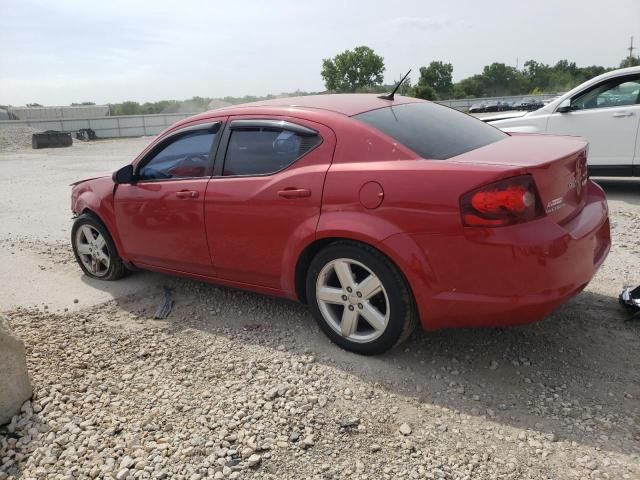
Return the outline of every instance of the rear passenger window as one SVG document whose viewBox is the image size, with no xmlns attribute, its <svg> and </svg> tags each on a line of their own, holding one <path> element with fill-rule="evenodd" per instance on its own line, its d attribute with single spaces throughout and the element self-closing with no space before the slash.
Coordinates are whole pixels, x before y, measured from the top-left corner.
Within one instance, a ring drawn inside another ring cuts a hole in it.
<svg viewBox="0 0 640 480">
<path fill-rule="evenodd" d="M 286 168 L 307 152 L 319 144 L 321 139 L 318 135 L 310 136 L 303 136 L 285 129 L 277 129 L 269 127 L 245 127 L 232 130 L 227 149 L 223 172 L 223 176 L 246 175 L 262 175 L 274 173 Z"/>
<path fill-rule="evenodd" d="M 507 138 L 507 134 L 473 117 L 435 103 L 427 102 L 419 102 L 386 107 L 358 114 L 353 117 L 372 126 L 406 146 L 424 159 L 447 159 Z"/>
</svg>

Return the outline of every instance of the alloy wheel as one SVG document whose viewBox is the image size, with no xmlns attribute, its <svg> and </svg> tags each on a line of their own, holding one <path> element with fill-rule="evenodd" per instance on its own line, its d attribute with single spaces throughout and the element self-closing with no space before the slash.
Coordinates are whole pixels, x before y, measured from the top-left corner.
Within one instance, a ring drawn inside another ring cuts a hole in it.
<svg viewBox="0 0 640 480">
<path fill-rule="evenodd" d="M 382 335 L 386 329 L 390 319 L 390 305 L 386 291 L 380 279 L 365 265 L 355 260 L 344 258 L 340 258 L 331 261 L 324 266 L 317 277 L 316 286 L 316 297 L 319 309 L 324 319 L 333 330 L 348 340 L 359 343 L 365 343 L 373 341 Z"/>
<path fill-rule="evenodd" d="M 84 224 L 76 231 L 76 249 L 81 261 L 87 270 L 93 275 L 97 277 L 104 277 L 108 272 L 111 261 L 106 242 L 103 236 L 97 229 L 90 225 Z"/>
</svg>

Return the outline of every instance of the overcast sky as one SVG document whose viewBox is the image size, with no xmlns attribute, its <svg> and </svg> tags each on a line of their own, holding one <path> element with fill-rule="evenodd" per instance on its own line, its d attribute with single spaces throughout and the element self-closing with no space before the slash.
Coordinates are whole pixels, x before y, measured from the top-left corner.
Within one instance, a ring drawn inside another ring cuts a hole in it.
<svg viewBox="0 0 640 480">
<path fill-rule="evenodd" d="M 484 0 L 321 1 L 287 0 L 278 1 L 112 0 L 97 2 L 85 0 L 0 0 L 2 24 L 0 47 L 0 104 L 22 105 L 31 101 L 53 106 L 83 101 L 102 103 L 135 100 L 186 99 L 195 95 L 213 97 L 255 95 L 303 90 L 320 91 L 324 89 L 320 73 L 322 59 L 358 45 L 368 45 L 385 58 L 385 81 L 389 83 L 412 67 L 415 82 L 418 68 L 435 59 L 453 63 L 455 81 L 480 72 L 484 65 L 498 61 L 514 66 L 532 58 L 549 64 L 565 58 L 582 66 L 595 64 L 609 67 L 619 65 L 632 34 L 640 47 L 640 0 L 616 0 L 607 5 L 593 0 L 498 1 Z"/>
</svg>

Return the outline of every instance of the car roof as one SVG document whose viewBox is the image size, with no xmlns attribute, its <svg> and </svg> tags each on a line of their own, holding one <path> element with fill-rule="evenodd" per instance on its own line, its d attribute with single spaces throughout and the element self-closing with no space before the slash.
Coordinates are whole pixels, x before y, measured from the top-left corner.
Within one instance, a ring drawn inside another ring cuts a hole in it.
<svg viewBox="0 0 640 480">
<path fill-rule="evenodd" d="M 237 109 L 241 114 L 243 109 L 264 107 L 277 108 L 320 109 L 351 116 L 368 111 L 389 106 L 410 103 L 423 102 L 423 100 L 415 98 L 396 95 L 394 100 L 387 100 L 379 98 L 379 94 L 319 94 L 294 97 L 286 97 L 241 104 L 225 107 L 211 111 L 216 113 L 221 112 L 231 113 Z"/>
<path fill-rule="evenodd" d="M 596 80 L 605 79 L 611 77 L 615 77 L 620 75 L 635 74 L 640 73 L 640 66 L 633 67 L 628 67 L 620 69 L 611 70 L 591 79 L 592 80 Z"/>
</svg>

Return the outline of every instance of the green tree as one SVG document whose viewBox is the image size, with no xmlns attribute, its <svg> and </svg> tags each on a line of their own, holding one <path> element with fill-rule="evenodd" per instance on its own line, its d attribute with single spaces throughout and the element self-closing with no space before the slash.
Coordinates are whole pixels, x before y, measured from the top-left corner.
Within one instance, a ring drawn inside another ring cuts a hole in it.
<svg viewBox="0 0 640 480">
<path fill-rule="evenodd" d="M 488 88 L 488 93 L 493 96 L 499 96 L 517 94 L 523 91 L 523 86 L 526 90 L 525 80 L 522 74 L 515 68 L 504 64 L 496 62 L 484 67 L 482 74 L 484 78 L 485 84 Z"/>
<path fill-rule="evenodd" d="M 435 90 L 432 86 L 418 83 L 411 90 L 410 96 L 427 100 L 436 100 L 438 97 Z"/>
<path fill-rule="evenodd" d="M 579 73 L 579 69 L 575 62 L 570 62 L 564 59 L 557 62 L 555 66 L 553 67 L 555 71 L 568 74 L 574 77 Z"/>
<path fill-rule="evenodd" d="M 489 87 L 487 84 L 487 80 L 484 76 L 477 74 L 460 81 L 454 85 L 454 98 L 461 98 L 484 97 L 490 95 L 489 91 Z"/>
<path fill-rule="evenodd" d="M 332 59 L 323 59 L 321 75 L 328 90 L 334 90 L 340 92 L 355 92 L 359 89 L 380 86 L 383 81 L 383 73 L 385 69 L 383 58 L 375 53 L 372 49 L 366 46 L 360 46 L 351 50 L 347 50 L 337 55 Z"/>
<path fill-rule="evenodd" d="M 444 99 L 449 98 L 453 95 L 453 83 L 452 79 L 453 67 L 451 63 L 444 63 L 441 61 L 432 61 L 428 67 L 420 67 L 420 76 L 417 85 L 422 86 L 429 86 L 434 91 L 438 98 Z"/>
<path fill-rule="evenodd" d="M 529 60 L 524 63 L 524 67 L 522 71 L 527 84 L 527 90 L 532 90 L 537 88 L 545 91 L 548 88 L 552 71 L 551 67 L 548 65 L 540 63 L 534 60 Z"/>
<path fill-rule="evenodd" d="M 112 115 L 137 115 L 142 113 L 141 107 L 139 103 L 134 101 L 126 101 L 122 103 L 114 105 L 112 109 Z"/>
<path fill-rule="evenodd" d="M 632 67 L 636 66 L 640 66 L 640 57 L 630 56 L 622 60 L 620 64 L 620 68 Z"/>
<path fill-rule="evenodd" d="M 584 67 L 580 69 L 583 80 L 581 81 L 585 81 L 594 77 L 602 74 L 610 70 L 604 67 L 593 65 L 593 66 Z"/>
</svg>

